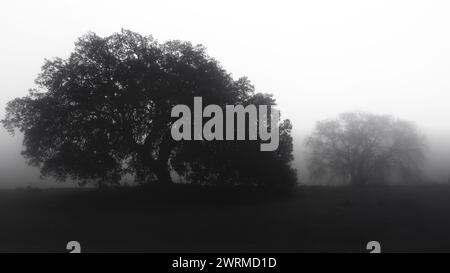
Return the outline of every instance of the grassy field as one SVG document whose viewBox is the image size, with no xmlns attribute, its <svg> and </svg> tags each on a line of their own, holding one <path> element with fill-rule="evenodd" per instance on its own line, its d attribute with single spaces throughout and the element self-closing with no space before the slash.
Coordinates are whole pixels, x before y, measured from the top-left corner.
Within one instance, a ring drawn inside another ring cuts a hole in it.
<svg viewBox="0 0 450 273">
<path fill-rule="evenodd" d="M 450 251 L 450 186 L 429 185 L 425 186 L 399 186 L 370 188 L 320 187 L 299 187 L 290 198 L 278 200 L 261 195 L 249 197 L 245 194 L 182 190 L 167 196 L 158 191 L 129 189 L 100 192 L 88 189 L 28 190 L 0 190 L 0 252 L 66 252 L 66 242 L 74 240 L 81 242 L 83 252 L 166 252 L 187 251 L 192 252 L 209 251 L 232 252 L 238 251 L 313 252 L 366 252 L 365 246 L 368 241 L 380 241 L 383 252 L 396 252 L 400 251 L 419 252 Z"/>
</svg>

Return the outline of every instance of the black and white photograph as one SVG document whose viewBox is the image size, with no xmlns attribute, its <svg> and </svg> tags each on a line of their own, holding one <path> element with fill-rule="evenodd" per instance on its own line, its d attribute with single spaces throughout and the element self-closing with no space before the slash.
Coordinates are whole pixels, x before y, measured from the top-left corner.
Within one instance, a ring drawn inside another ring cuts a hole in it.
<svg viewBox="0 0 450 273">
<path fill-rule="evenodd" d="M 283 253 L 293 259 L 309 253 L 450 253 L 450 2 L 442 0 L 324 0 L 306 1 L 108 0 L 19 0 L 0 2 L 0 23 L 2 27 L 0 52 L 0 253 L 127 253 L 161 255 L 168 271 L 201 272 L 226 268 L 228 273 L 244 269 L 274 271 L 284 263 L 276 256 Z"/>
</svg>

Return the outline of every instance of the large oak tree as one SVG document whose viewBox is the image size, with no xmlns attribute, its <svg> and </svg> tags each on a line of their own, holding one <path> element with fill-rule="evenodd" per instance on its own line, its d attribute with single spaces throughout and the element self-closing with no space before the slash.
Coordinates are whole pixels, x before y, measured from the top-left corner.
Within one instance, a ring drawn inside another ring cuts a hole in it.
<svg viewBox="0 0 450 273">
<path fill-rule="evenodd" d="M 144 36 L 131 31 L 123 30 L 108 37 L 101 37 L 91 32 L 76 41 L 74 52 L 66 59 L 57 58 L 46 61 L 36 81 L 38 87 L 31 90 L 28 96 L 16 99 L 8 103 L 3 124 L 12 134 L 17 127 L 24 134 L 24 148 L 23 153 L 29 164 L 40 167 L 43 176 L 53 176 L 62 181 L 69 178 L 83 182 L 92 182 L 103 185 L 119 182 L 126 175 L 132 175 L 140 182 L 158 181 L 162 183 L 171 182 L 171 174 L 176 169 L 180 176 L 192 178 L 202 170 L 209 169 L 209 173 L 232 173 L 237 180 L 240 176 L 234 172 L 243 173 L 250 162 L 261 166 L 274 163 L 274 170 L 285 170 L 293 174 L 289 165 L 292 158 L 292 140 L 290 136 L 290 123 L 280 129 L 284 136 L 280 151 L 266 153 L 263 158 L 254 143 L 249 143 L 244 150 L 241 143 L 225 145 L 241 145 L 241 149 L 221 149 L 225 144 L 197 142 L 177 142 L 172 139 L 170 133 L 172 107 L 178 104 L 193 105 L 193 96 L 201 96 L 204 104 L 215 104 L 223 106 L 227 104 L 246 104 L 257 96 L 271 101 L 271 96 L 257 93 L 246 77 L 235 80 L 220 65 L 216 60 L 207 55 L 203 46 L 181 41 L 171 41 L 160 43 L 150 36 Z M 244 162 L 235 154 L 230 156 L 229 151 L 240 153 L 246 150 L 254 161 Z M 256 173 L 246 174 L 246 178 L 252 177 L 259 181 L 265 175 Z M 207 155 L 216 155 L 214 166 Z M 230 162 L 240 162 L 243 167 L 238 168 Z M 251 179 L 240 179 L 233 182 L 242 183 Z M 278 171 L 272 177 L 282 177 L 282 173 Z M 202 149 L 193 149 L 201 144 Z"/>
</svg>

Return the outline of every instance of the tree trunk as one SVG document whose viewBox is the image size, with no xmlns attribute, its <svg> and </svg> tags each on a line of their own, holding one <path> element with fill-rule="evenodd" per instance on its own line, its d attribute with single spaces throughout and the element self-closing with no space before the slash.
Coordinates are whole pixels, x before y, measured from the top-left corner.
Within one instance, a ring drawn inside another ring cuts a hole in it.
<svg viewBox="0 0 450 273">
<path fill-rule="evenodd" d="M 364 179 L 362 175 L 356 174 L 358 175 L 352 175 L 350 181 L 350 185 L 355 186 L 365 186 L 367 181 L 368 180 Z"/>
<path fill-rule="evenodd" d="M 145 140 L 143 145 L 139 147 L 138 152 L 139 156 L 142 161 L 143 165 L 147 167 L 156 175 L 157 181 L 160 184 L 165 184 L 167 185 L 172 183 L 170 172 L 169 161 L 172 149 L 170 141 L 171 140 L 165 139 L 160 143 L 159 147 L 158 156 L 156 160 L 153 156 L 153 152 L 151 143 L 153 140 L 149 134 Z"/>
<path fill-rule="evenodd" d="M 173 182 L 171 177 L 170 172 L 169 160 L 171 152 L 171 147 L 167 140 L 166 142 L 164 139 L 160 145 L 158 154 L 158 158 L 156 162 L 155 174 L 156 174 L 159 183 L 162 184 L 170 184 Z"/>
<path fill-rule="evenodd" d="M 172 182 L 172 181 L 168 164 L 168 161 L 161 161 L 161 163 L 158 159 L 157 165 L 155 169 L 155 173 L 160 184 L 171 184 Z"/>
</svg>

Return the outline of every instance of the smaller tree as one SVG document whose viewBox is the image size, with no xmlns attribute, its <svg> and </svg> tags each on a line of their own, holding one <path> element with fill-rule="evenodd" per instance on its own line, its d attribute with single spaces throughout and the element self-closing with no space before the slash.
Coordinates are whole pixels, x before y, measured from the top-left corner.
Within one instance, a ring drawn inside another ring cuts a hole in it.
<svg viewBox="0 0 450 273">
<path fill-rule="evenodd" d="M 315 130 L 305 143 L 311 152 L 309 160 L 309 167 L 311 178 L 316 181 L 324 180 L 330 183 L 338 183 L 354 185 L 364 185 L 370 183 L 384 183 L 396 181 L 409 182 L 418 180 L 420 176 L 420 168 L 424 158 L 424 139 L 418 133 L 414 125 L 409 122 L 397 119 L 389 116 L 357 112 L 341 114 L 337 119 L 321 121 L 317 123 Z"/>
<path fill-rule="evenodd" d="M 293 140 L 291 135 L 292 125 L 289 119 L 279 122 L 279 144 L 277 149 L 273 151 L 261 151 L 260 146 L 263 141 L 259 140 L 219 141 L 181 141 L 175 154 L 172 158 L 171 163 L 175 171 L 186 180 L 192 183 L 209 184 L 224 186 L 245 186 L 269 189 L 270 191 L 287 192 L 296 184 L 297 180 L 296 170 L 291 165 L 293 158 Z M 276 105 L 275 100 L 272 95 L 258 93 L 241 102 L 244 106 L 251 105 Z M 245 121 L 248 126 L 250 121 L 247 116 Z M 257 127 L 261 121 L 257 119 Z M 238 124 L 235 123 L 235 132 Z M 247 138 L 250 132 L 246 131 Z M 257 109 L 257 116 L 260 116 Z"/>
</svg>

